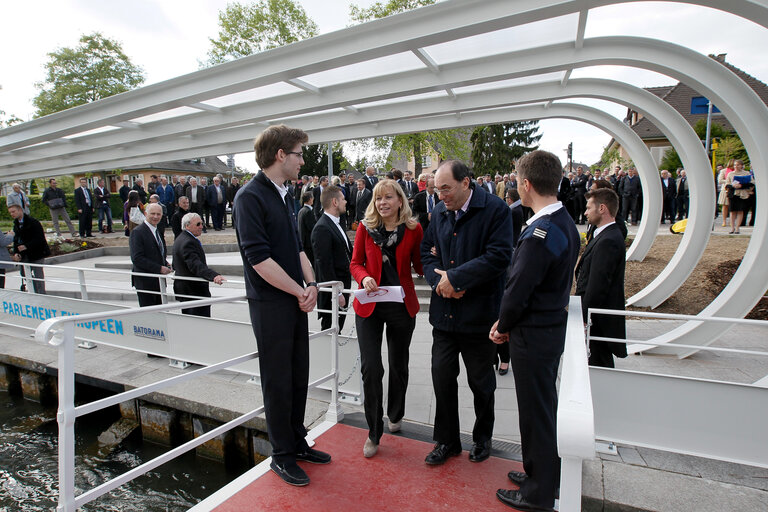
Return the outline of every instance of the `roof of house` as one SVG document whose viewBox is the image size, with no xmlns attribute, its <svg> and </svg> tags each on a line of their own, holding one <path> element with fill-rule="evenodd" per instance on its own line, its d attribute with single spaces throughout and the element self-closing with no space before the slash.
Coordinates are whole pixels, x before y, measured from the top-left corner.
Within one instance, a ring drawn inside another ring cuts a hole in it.
<svg viewBox="0 0 768 512">
<path fill-rule="evenodd" d="M 692 127 L 701 119 L 706 119 L 708 114 L 691 114 L 691 99 L 703 95 L 684 83 L 680 82 L 674 86 L 652 87 L 646 89 L 664 100 L 677 110 Z M 753 89 L 768 106 L 768 85 L 755 78 L 725 61 L 725 54 L 710 55 L 710 57 L 723 65 L 738 76 Z M 630 127 L 644 140 L 655 139 L 667 139 L 666 135 L 646 117 L 643 117 Z M 727 130 L 732 132 L 736 130 L 722 113 L 713 113 L 713 122 L 720 124 Z"/>
<path fill-rule="evenodd" d="M 217 174 L 228 174 L 232 171 L 223 161 L 216 156 L 209 156 L 200 158 L 188 160 L 180 160 L 156 163 L 148 165 L 140 165 L 125 167 L 121 170 L 128 171 L 147 170 L 168 171 L 176 173 L 187 173 L 192 174 L 196 173 Z"/>
</svg>

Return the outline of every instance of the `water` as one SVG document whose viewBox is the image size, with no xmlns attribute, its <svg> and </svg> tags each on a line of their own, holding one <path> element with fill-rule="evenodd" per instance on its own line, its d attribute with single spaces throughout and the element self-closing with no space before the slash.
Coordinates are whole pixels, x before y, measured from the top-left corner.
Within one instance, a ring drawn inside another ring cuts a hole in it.
<svg viewBox="0 0 768 512">
<path fill-rule="evenodd" d="M 57 504 L 57 462 L 58 430 L 55 407 L 45 406 L 0 391 L 0 512 L 17 512 L 51 511 Z M 244 466 L 234 468 L 188 453 L 101 497 L 85 506 L 80 510 L 129 512 L 134 511 L 162 512 L 186 510 L 247 470 Z M 103 414 L 92 414 L 78 420 L 76 426 L 76 495 L 86 491 L 165 452 L 168 448 L 143 442 L 137 431 L 111 451 L 100 449 L 96 438 L 120 417 L 113 409 Z"/>
</svg>

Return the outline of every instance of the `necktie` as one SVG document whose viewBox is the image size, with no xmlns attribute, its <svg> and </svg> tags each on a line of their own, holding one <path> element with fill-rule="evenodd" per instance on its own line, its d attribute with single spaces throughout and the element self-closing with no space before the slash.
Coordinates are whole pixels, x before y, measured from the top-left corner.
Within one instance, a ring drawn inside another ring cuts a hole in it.
<svg viewBox="0 0 768 512">
<path fill-rule="evenodd" d="M 155 237 L 161 252 L 163 259 L 165 258 L 165 253 L 163 244 L 162 239 L 158 230 L 156 228 L 155 233 Z"/>
<path fill-rule="evenodd" d="M 87 205 L 90 206 L 91 204 L 90 196 L 87 190 L 88 189 L 83 188 L 83 194 L 84 194 Z"/>
<path fill-rule="evenodd" d="M 433 199 L 432 195 L 428 195 L 428 213 L 431 213 L 433 208 Z"/>
<path fill-rule="evenodd" d="M 362 191 L 358 191 L 356 199 L 356 203 L 359 203 L 360 200 L 362 195 Z"/>
</svg>

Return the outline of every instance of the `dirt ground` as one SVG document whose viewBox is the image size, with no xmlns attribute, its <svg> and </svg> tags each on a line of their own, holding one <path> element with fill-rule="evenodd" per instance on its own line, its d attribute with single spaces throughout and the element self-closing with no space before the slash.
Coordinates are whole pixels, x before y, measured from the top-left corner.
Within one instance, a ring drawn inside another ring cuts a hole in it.
<svg viewBox="0 0 768 512">
<path fill-rule="evenodd" d="M 712 236 L 702 258 L 692 273 L 685 282 L 672 296 L 653 311 L 667 313 L 697 314 L 715 298 L 729 282 L 739 265 L 750 239 L 745 237 Z M 657 237 L 644 262 L 627 262 L 625 276 L 625 296 L 630 297 L 639 291 L 656 278 L 674 254 L 683 236 L 665 235 Z M 214 234 L 203 234 L 201 238 L 204 244 L 236 243 L 236 235 L 231 233 Z M 768 299 L 763 298 L 747 317 L 757 319 L 768 319 Z M 106 246 L 127 246 L 129 238 L 121 236 L 95 239 L 100 244 Z M 173 234 L 168 230 L 166 234 L 166 240 L 169 245 L 173 243 Z M 629 308 L 637 310 L 651 310 L 648 308 Z"/>
</svg>

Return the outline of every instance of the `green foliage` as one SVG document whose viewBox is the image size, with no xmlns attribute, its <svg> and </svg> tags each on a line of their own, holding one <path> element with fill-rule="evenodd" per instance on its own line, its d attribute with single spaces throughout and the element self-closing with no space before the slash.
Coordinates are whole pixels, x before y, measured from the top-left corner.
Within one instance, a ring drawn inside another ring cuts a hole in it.
<svg viewBox="0 0 768 512">
<path fill-rule="evenodd" d="M 613 150 L 609 144 L 604 149 L 603 154 L 602 152 L 599 168 L 611 167 L 617 164 L 623 167 L 627 165 L 627 159 L 622 158 L 618 147 L 613 147 Z"/>
<path fill-rule="evenodd" d="M 474 129 L 470 138 L 472 145 L 472 157 L 475 175 L 493 174 L 510 172 L 513 168 L 513 162 L 527 153 L 538 149 L 537 143 L 541 137 L 538 133 L 538 121 L 524 121 L 522 122 L 482 126 Z"/>
<path fill-rule="evenodd" d="M 5 128 L 17 123 L 23 122 L 21 119 L 14 115 L 10 115 L 8 118 L 6 112 L 0 109 L 0 129 Z"/>
<path fill-rule="evenodd" d="M 30 215 L 35 218 L 42 221 L 46 220 L 50 221 L 50 211 L 46 205 L 42 203 L 42 196 L 29 195 L 30 205 Z M 112 213 L 113 222 L 122 222 L 123 212 L 123 204 L 118 194 L 115 193 L 110 196 L 110 205 Z M 77 210 L 74 200 L 74 192 L 70 193 L 65 193 L 68 214 L 73 221 L 77 221 Z M 12 220 L 6 208 L 4 207 L 0 209 L 0 220 Z M 6 197 L 0 197 L 0 201 L 4 206 L 6 203 Z M 94 212 L 94 219 L 97 219 L 97 212 Z"/>
<path fill-rule="evenodd" d="M 386 2 L 377 2 L 373 4 L 368 8 L 362 8 L 354 4 L 350 4 L 350 11 L 349 16 L 351 20 L 356 23 L 360 23 L 389 16 L 395 14 L 434 4 L 436 0 L 389 0 Z"/>
<path fill-rule="evenodd" d="M 203 63 L 203 67 L 217 64 L 267 50 L 283 46 L 318 34 L 318 26 L 306 13 L 301 5 L 291 0 L 261 0 L 257 3 L 243 4 L 237 2 L 229 3 L 225 9 L 219 12 L 219 33 L 216 39 L 208 38 L 211 44 L 207 62 Z"/>
<path fill-rule="evenodd" d="M 669 149 L 665 151 L 665 152 L 660 164 L 660 169 L 665 169 L 670 171 L 674 174 L 676 173 L 676 169 L 683 167 L 682 162 L 677 152 L 673 149 Z"/>
<path fill-rule="evenodd" d="M 45 81 L 34 84 L 41 92 L 32 100 L 37 110 L 34 117 L 39 117 L 104 98 L 133 89 L 141 84 L 145 79 L 143 69 L 132 64 L 129 58 L 123 53 L 120 43 L 97 33 L 80 37 L 80 44 L 74 48 L 63 48 L 48 54 L 50 60 L 45 64 L 46 76 Z"/>
<path fill-rule="evenodd" d="M 321 144 L 319 145 L 308 145 L 303 148 L 303 154 L 304 164 L 301 168 L 300 175 L 325 176 L 328 174 L 328 163 L 327 144 Z M 347 169 L 349 165 L 343 154 L 343 147 L 339 144 L 335 144 L 332 150 L 333 166 L 334 175 L 338 175 L 341 170 Z"/>
<path fill-rule="evenodd" d="M 735 132 L 730 132 L 723 126 L 716 122 L 712 122 L 710 131 L 712 139 L 719 139 L 718 148 L 713 150 L 715 162 L 718 164 L 726 165 L 730 159 L 741 159 L 747 168 L 749 167 L 749 158 L 741 140 Z M 666 151 L 659 168 L 673 171 L 678 168 L 683 166 L 678 154 L 673 148 Z M 700 119 L 693 127 L 698 137 L 703 141 L 706 137 L 706 119 Z"/>
</svg>

